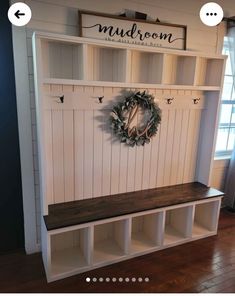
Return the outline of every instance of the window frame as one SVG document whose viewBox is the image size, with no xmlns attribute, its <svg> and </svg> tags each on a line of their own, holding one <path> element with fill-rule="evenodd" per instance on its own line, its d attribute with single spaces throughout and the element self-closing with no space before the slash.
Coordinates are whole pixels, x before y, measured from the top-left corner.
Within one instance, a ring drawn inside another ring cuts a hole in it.
<svg viewBox="0 0 235 296">
<path fill-rule="evenodd" d="M 220 158 L 227 157 L 227 158 L 231 157 L 232 151 L 232 150 L 227 149 L 228 147 L 229 138 L 231 129 L 234 128 L 235 128 L 235 123 L 232 123 L 232 116 L 233 112 L 231 110 L 230 121 L 225 127 L 225 124 L 220 122 L 219 121 L 218 132 L 220 128 L 228 128 L 228 135 L 227 139 L 226 148 L 225 150 L 215 150 L 215 156 L 216 158 Z M 230 74 L 226 74 L 226 70 L 225 69 L 224 79 L 224 81 L 226 77 L 232 77 L 233 79 L 232 87 L 231 88 L 231 92 L 229 96 L 230 98 L 230 100 L 223 100 L 223 91 L 222 89 L 222 94 L 220 106 L 220 115 L 221 117 L 222 107 L 224 105 L 231 105 L 233 109 L 234 106 L 235 108 L 235 100 L 234 93 L 233 89 L 235 89 L 235 75 Z M 227 37 L 225 37 L 224 40 L 223 52 L 229 50 L 229 47 Z M 219 137 L 219 133 L 217 133 L 216 145 L 217 145 L 218 137 Z"/>
</svg>

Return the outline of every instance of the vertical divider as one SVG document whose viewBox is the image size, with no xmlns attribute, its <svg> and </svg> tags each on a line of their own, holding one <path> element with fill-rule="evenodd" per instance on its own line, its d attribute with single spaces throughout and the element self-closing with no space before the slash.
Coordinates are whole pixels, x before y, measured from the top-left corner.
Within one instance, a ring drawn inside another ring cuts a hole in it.
<svg viewBox="0 0 235 296">
<path fill-rule="evenodd" d="M 163 210 L 162 213 L 162 222 L 161 229 L 158 230 L 162 233 L 162 235 L 160 245 L 161 246 L 165 245 L 164 244 L 164 236 L 165 232 L 166 218 L 166 210 Z"/>
<path fill-rule="evenodd" d="M 155 240 L 156 245 L 161 246 L 163 245 L 164 231 L 165 216 L 164 211 L 162 212 L 158 212 L 155 217 L 156 221 L 155 220 L 156 229 L 156 233 L 155 231 L 156 235 Z"/>
<path fill-rule="evenodd" d="M 131 50 L 127 49 L 124 51 L 126 52 L 125 59 L 125 82 L 127 83 L 131 82 L 131 71 L 132 65 Z"/>
<path fill-rule="evenodd" d="M 131 218 L 129 218 L 125 220 L 125 224 L 124 228 L 125 226 L 124 233 L 124 243 L 125 241 L 124 247 L 124 251 L 126 255 L 130 254 L 130 250 L 131 238 Z"/>
<path fill-rule="evenodd" d="M 94 227 L 93 225 L 88 227 L 88 255 L 87 257 L 88 265 L 93 265 L 93 261 L 94 247 Z"/>
<path fill-rule="evenodd" d="M 198 57 L 196 57 L 196 62 L 195 71 L 194 80 L 194 84 L 192 85 L 196 86 L 199 85 L 199 77 L 200 67 L 199 62 L 200 64 L 200 58 Z"/>
<path fill-rule="evenodd" d="M 193 230 L 194 225 L 195 215 L 195 207 L 196 207 L 194 203 L 192 206 L 193 207 L 192 212 L 192 236 L 193 238 L 193 234 L 194 228 Z"/>
<path fill-rule="evenodd" d="M 186 232 L 186 237 L 191 238 L 192 238 L 193 225 L 194 215 L 194 211 L 195 207 L 196 206 L 192 205 L 188 207 L 188 211 L 186 217 L 187 215 L 186 220 L 187 225 Z"/>
<path fill-rule="evenodd" d="M 214 214 L 212 215 L 213 219 L 213 225 L 215 225 L 215 229 L 217 234 L 218 228 L 219 217 L 221 205 L 221 199 L 219 199 L 217 203 L 216 201 L 214 204 Z"/>
<path fill-rule="evenodd" d="M 168 74 L 167 63 L 167 55 L 165 54 L 163 54 L 163 64 L 162 71 L 161 84 L 166 84 L 167 74 Z"/>
<path fill-rule="evenodd" d="M 82 59 L 83 57 L 82 64 L 82 68 L 81 79 L 84 80 L 89 80 L 90 76 L 91 76 L 92 64 L 92 57 L 88 55 L 91 55 L 91 52 L 89 51 L 88 44 L 84 44 L 86 43 L 82 44 Z"/>
</svg>

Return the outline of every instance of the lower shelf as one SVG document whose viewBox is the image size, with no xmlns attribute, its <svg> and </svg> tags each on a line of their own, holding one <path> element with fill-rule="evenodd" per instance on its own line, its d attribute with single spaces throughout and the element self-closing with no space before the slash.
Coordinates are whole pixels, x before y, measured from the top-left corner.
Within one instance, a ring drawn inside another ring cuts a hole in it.
<svg viewBox="0 0 235 296">
<path fill-rule="evenodd" d="M 115 260 L 123 256 L 124 256 L 124 252 L 122 250 L 115 241 L 109 240 L 105 240 L 95 244 L 93 259 L 94 266 L 96 264 L 98 264 L 103 262 Z"/>
<path fill-rule="evenodd" d="M 155 243 L 146 235 L 141 232 L 137 233 L 134 233 L 132 236 L 130 249 L 130 253 L 137 253 L 145 251 L 152 248 L 156 248 L 157 247 Z"/>
<path fill-rule="evenodd" d="M 69 272 L 76 270 L 81 269 L 88 266 L 88 264 L 83 255 L 81 250 L 80 250 L 76 248 L 69 248 L 71 249 L 66 249 L 57 251 L 53 253 L 51 260 L 52 260 L 51 268 L 51 272 L 53 276 Z"/>
<path fill-rule="evenodd" d="M 192 237 L 195 237 L 204 236 L 210 233 L 211 231 L 198 223 L 195 222 L 193 226 L 192 233 Z"/>
<path fill-rule="evenodd" d="M 164 241 L 164 245 L 169 245 L 177 243 L 180 241 L 185 240 L 185 238 L 181 233 L 171 226 L 166 226 L 165 230 Z"/>
</svg>

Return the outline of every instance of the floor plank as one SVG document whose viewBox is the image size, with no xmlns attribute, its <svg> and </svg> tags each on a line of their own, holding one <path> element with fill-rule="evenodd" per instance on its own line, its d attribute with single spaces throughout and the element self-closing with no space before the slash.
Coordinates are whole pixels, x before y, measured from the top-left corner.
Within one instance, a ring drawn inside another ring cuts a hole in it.
<svg viewBox="0 0 235 296">
<path fill-rule="evenodd" d="M 201 292 L 205 293 L 230 292 L 235 292 L 235 215 L 223 209 L 220 216 L 219 231 L 217 236 L 212 237 L 157 252 L 102 268 L 55 282 L 47 284 L 40 253 L 27 256 L 21 251 L 13 254 L 0 255 L 0 292 L 98 292 L 182 292 Z M 117 282 L 86 282 L 86 277 L 95 278 L 116 278 Z M 149 277 L 149 282 L 137 282 L 140 277 L 144 278 Z M 126 278 L 132 279 L 134 277 L 138 280 L 135 282 L 125 282 Z M 122 282 L 117 281 L 121 276 L 125 280 Z"/>
</svg>

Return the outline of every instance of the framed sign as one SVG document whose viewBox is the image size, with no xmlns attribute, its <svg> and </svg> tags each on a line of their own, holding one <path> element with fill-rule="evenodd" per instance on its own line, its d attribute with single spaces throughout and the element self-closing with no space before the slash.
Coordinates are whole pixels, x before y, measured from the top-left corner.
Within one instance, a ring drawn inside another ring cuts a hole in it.
<svg viewBox="0 0 235 296">
<path fill-rule="evenodd" d="M 166 23 L 149 21 L 137 19 L 132 19 L 106 14 L 84 11 L 79 11 L 79 37 L 85 37 L 132 44 L 148 46 L 186 50 L 186 37 L 187 27 L 183 25 L 168 24 Z"/>
</svg>

